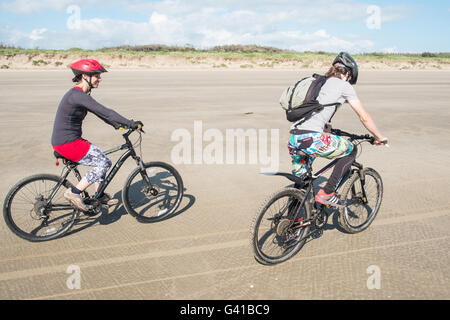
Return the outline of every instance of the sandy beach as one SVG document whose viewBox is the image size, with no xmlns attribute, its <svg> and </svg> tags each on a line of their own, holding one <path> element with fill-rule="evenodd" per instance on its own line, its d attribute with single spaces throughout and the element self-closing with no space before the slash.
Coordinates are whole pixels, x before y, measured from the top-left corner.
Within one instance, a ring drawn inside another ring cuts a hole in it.
<svg viewBox="0 0 450 320">
<path fill-rule="evenodd" d="M 96 100 L 129 118 L 141 120 L 146 126 L 141 152 L 145 161 L 165 161 L 173 164 L 181 174 L 185 187 L 185 194 L 178 212 L 171 218 L 158 223 L 141 223 L 126 213 L 122 203 L 95 217 L 86 217 L 62 238 L 42 243 L 31 243 L 17 237 L 6 226 L 3 219 L 0 223 L 0 299 L 327 299 L 448 299 L 450 295 L 449 237 L 450 213 L 448 196 L 450 173 L 448 164 L 450 135 L 449 123 L 450 73 L 447 66 L 440 68 L 430 66 L 400 69 L 403 65 L 393 65 L 388 69 L 364 64 L 355 90 L 380 129 L 390 140 L 390 148 L 365 145 L 358 161 L 377 170 L 383 178 L 384 192 L 382 207 L 372 226 L 360 234 L 347 234 L 339 230 L 335 213 L 331 216 L 322 237 L 308 241 L 304 248 L 289 261 L 275 266 L 263 266 L 254 260 L 249 240 L 251 222 L 263 201 L 278 189 L 290 184 L 289 180 L 261 175 L 259 171 L 273 164 L 279 171 L 290 172 L 290 158 L 286 148 L 289 127 L 278 101 L 283 90 L 298 78 L 327 70 L 325 65 L 308 65 L 306 71 L 293 64 L 277 68 L 263 67 L 260 63 L 230 62 L 230 66 L 220 67 L 226 61 L 208 61 L 172 69 L 173 60 L 153 65 L 150 59 L 121 66 L 120 60 L 110 62 L 110 72 L 104 75 L 100 88 L 91 93 Z M 31 61 L 25 61 L 29 68 L 0 70 L 1 177 L 0 200 L 2 204 L 9 189 L 22 178 L 39 173 L 61 174 L 61 166 L 56 168 L 50 141 L 54 117 L 60 99 L 71 86 L 72 74 L 65 66 L 72 57 L 58 57 L 46 66 L 33 66 Z M 258 137 L 258 148 L 267 147 L 268 164 L 261 156 L 251 163 L 248 141 L 245 146 L 243 163 L 223 160 L 210 163 L 203 158 L 195 160 L 193 146 L 191 162 L 175 163 L 173 151 L 179 142 L 173 138 L 177 129 L 189 132 L 192 145 L 197 138 L 203 149 L 209 144 L 204 134 L 210 129 L 226 138 L 227 130 L 251 130 L 267 134 L 267 142 Z M 104 150 L 122 144 L 121 133 L 89 114 L 83 126 L 83 136 Z M 349 105 L 344 105 L 333 119 L 333 127 L 357 133 L 366 132 Z M 136 164 L 130 160 L 121 169 L 107 191 L 119 199 L 125 180 Z M 82 276 L 79 290 L 67 288 L 68 266 L 79 266 Z M 371 266 L 376 266 L 381 273 L 380 288 L 368 288 Z M 19 57 L 2 57 L 0 65 L 11 63 L 19 64 Z M 116 152 L 110 159 L 114 162 L 120 157 Z M 317 168 L 327 160 L 317 160 Z M 46 59 L 43 55 L 32 60 Z"/>
</svg>

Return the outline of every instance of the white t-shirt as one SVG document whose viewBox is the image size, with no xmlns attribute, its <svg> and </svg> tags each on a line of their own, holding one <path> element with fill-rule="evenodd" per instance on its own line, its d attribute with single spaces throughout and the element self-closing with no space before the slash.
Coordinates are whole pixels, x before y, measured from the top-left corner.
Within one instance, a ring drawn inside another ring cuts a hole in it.
<svg viewBox="0 0 450 320">
<path fill-rule="evenodd" d="M 317 99 L 319 103 L 324 104 L 335 103 L 337 102 L 342 104 L 351 100 L 358 99 L 356 92 L 350 83 L 341 79 L 334 77 L 332 77 L 327 79 L 326 83 L 322 86 Z M 298 129 L 319 132 L 323 132 L 325 124 L 329 122 L 335 110 L 336 106 L 329 106 L 316 113 L 313 113 L 311 117 L 300 125 L 296 126 L 300 121 L 295 122 L 291 127 L 291 129 Z"/>
</svg>

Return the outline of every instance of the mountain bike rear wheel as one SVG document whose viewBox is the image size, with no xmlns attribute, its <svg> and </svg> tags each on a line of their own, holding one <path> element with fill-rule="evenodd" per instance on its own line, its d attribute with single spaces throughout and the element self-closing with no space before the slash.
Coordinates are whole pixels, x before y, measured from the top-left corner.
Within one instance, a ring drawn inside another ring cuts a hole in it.
<svg viewBox="0 0 450 320">
<path fill-rule="evenodd" d="M 306 241 L 305 235 L 309 233 L 311 223 L 308 222 L 311 216 L 311 210 L 309 201 L 305 201 L 303 207 L 300 207 L 301 203 L 305 196 L 305 191 L 293 188 L 284 188 L 271 196 L 262 206 L 254 218 L 251 230 L 251 245 L 253 249 L 255 257 L 259 262 L 267 264 L 274 264 L 283 262 L 289 259 L 297 253 L 302 248 Z"/>
<path fill-rule="evenodd" d="M 358 173 L 358 171 L 350 177 L 344 186 L 341 193 L 341 197 L 344 201 L 346 205 L 345 207 L 340 209 L 338 221 L 341 227 L 349 233 L 358 233 L 368 228 L 375 218 L 380 208 L 383 195 L 383 186 L 381 176 L 373 169 L 369 168 L 365 168 Z"/>
<path fill-rule="evenodd" d="M 64 181 L 49 203 L 48 200 L 60 181 L 61 177 L 55 175 L 39 174 L 24 179 L 18 182 L 9 192 L 4 202 L 3 213 L 5 221 L 10 230 L 20 237 L 29 241 L 43 241 L 55 239 L 68 231 L 74 223 L 78 215 L 78 210 L 75 210 L 66 200 L 63 195 L 66 189 L 73 186 L 68 181 Z"/>
</svg>

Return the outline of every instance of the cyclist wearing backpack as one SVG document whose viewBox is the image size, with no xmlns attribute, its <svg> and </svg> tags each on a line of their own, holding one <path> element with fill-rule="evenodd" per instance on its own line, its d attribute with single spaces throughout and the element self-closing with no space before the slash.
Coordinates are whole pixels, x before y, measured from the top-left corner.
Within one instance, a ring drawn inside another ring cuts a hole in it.
<svg viewBox="0 0 450 320">
<path fill-rule="evenodd" d="M 379 131 L 369 113 L 365 110 L 352 85 L 356 84 L 358 76 L 358 66 L 355 60 L 346 52 L 341 52 L 333 61 L 332 66 L 326 74 L 326 81 L 318 92 L 317 100 L 323 107 L 320 111 L 312 113 L 309 117 L 296 121 L 291 127 L 288 147 L 290 154 L 294 156 L 293 173 L 299 176 L 306 172 L 306 156 L 309 156 L 310 164 L 317 157 L 332 159 L 340 158 L 336 164 L 333 171 L 324 188 L 319 190 L 315 198 L 316 202 L 337 207 L 343 207 L 342 203 L 334 191 L 337 184 L 350 167 L 356 156 L 357 151 L 355 146 L 347 140 L 324 131 L 335 112 L 342 103 L 348 102 L 352 108 L 357 114 L 361 122 L 365 127 L 375 138 L 375 144 L 379 145 L 388 140 Z M 299 150 L 299 155 L 295 156 L 293 150 Z"/>
<path fill-rule="evenodd" d="M 72 81 L 78 84 L 69 90 L 63 97 L 59 105 L 55 118 L 51 142 L 54 150 L 60 155 L 72 161 L 85 165 L 93 167 L 80 181 L 74 188 L 65 190 L 64 197 L 82 211 L 89 211 L 79 194 L 93 183 L 96 192 L 112 164 L 110 160 L 97 146 L 82 138 L 82 123 L 88 112 L 91 112 L 107 123 L 113 126 L 117 129 L 120 127 L 127 127 L 135 129 L 144 125 L 139 121 L 128 120 L 113 110 L 105 107 L 93 99 L 90 95 L 91 90 L 98 87 L 101 80 L 101 73 L 107 72 L 105 68 L 97 61 L 92 59 L 83 59 L 74 63 L 70 66 L 75 76 Z M 104 204 L 112 205 L 118 203 L 118 199 L 112 199 L 108 194 L 104 193 L 99 199 Z"/>
</svg>

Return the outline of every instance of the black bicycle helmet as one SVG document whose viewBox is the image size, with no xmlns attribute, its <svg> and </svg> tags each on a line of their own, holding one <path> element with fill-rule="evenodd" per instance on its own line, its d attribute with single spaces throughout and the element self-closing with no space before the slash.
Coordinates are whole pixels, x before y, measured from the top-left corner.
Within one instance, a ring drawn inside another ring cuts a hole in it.
<svg viewBox="0 0 450 320">
<path fill-rule="evenodd" d="M 356 62 L 352 56 L 346 52 L 340 52 L 339 54 L 334 60 L 332 64 L 333 66 L 337 63 L 341 64 L 347 68 L 350 72 L 351 73 L 351 77 L 350 84 L 356 84 L 358 76 L 358 66 Z"/>
</svg>

